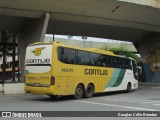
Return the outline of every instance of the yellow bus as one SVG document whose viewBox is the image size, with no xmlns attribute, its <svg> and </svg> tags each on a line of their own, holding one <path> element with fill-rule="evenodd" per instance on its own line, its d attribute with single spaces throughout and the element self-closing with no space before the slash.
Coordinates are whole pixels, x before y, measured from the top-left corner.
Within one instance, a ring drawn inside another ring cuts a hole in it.
<svg viewBox="0 0 160 120">
<path fill-rule="evenodd" d="M 24 88 L 25 92 L 33 94 L 38 94 L 52 96 L 50 97 L 60 96 L 73 95 L 77 99 L 84 97 L 88 97 L 86 98 L 92 97 L 94 93 L 98 93 L 102 92 L 113 91 L 125 90 L 129 92 L 130 91 L 138 88 L 138 69 L 136 61 L 130 58 L 125 57 L 117 55 L 109 51 L 91 48 L 81 48 L 70 46 L 57 42 L 53 42 L 49 43 L 37 43 L 29 45 L 26 50 L 25 67 L 25 84 Z"/>
</svg>

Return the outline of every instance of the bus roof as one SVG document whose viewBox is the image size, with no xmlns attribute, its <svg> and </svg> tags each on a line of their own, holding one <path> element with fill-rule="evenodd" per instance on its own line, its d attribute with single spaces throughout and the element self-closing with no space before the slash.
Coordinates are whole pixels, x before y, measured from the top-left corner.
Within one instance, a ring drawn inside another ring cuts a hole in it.
<svg viewBox="0 0 160 120">
<path fill-rule="evenodd" d="M 72 48 L 80 50 L 82 50 L 86 51 L 99 53 L 104 54 L 115 56 L 119 56 L 113 53 L 113 52 L 100 49 L 96 48 L 82 48 L 74 46 L 67 45 L 60 42 L 54 42 L 53 44 L 58 46 L 69 47 L 67 48 Z"/>
<path fill-rule="evenodd" d="M 60 42 L 56 42 L 52 41 L 54 42 L 37 42 L 29 45 L 29 46 L 38 45 L 42 45 L 46 44 L 60 46 L 70 48 L 74 48 L 75 49 L 87 51 L 92 52 L 104 54 L 114 56 L 125 58 L 130 59 L 131 59 L 135 60 L 132 58 L 120 55 L 114 54 L 113 52 L 109 51 L 96 48 L 82 48 L 74 46 L 64 44 Z"/>
</svg>

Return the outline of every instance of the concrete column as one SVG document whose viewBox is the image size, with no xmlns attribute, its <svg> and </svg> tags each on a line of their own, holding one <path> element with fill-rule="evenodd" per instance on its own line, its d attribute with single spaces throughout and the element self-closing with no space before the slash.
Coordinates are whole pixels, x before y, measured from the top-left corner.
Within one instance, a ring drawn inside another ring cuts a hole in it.
<svg viewBox="0 0 160 120">
<path fill-rule="evenodd" d="M 50 14 L 48 13 L 46 13 L 44 19 L 43 19 L 41 24 L 43 25 L 42 28 L 41 37 L 40 38 L 40 42 L 44 42 L 45 36 L 47 29 L 50 17 Z"/>
<path fill-rule="evenodd" d="M 146 76 L 146 80 L 147 82 L 151 82 L 160 83 L 160 36 L 159 34 L 155 34 L 144 38 L 142 41 L 135 43 L 135 45 L 142 57 L 142 60 L 144 69 L 143 73 L 144 72 Z"/>
<path fill-rule="evenodd" d="M 48 23 L 50 18 L 50 14 L 48 13 L 46 13 L 42 18 L 38 19 L 31 19 L 27 18 L 24 23 L 23 25 L 17 34 L 18 45 L 19 49 L 20 61 L 21 77 L 23 81 L 24 79 L 24 74 L 25 52 L 27 46 L 32 43 L 39 42 L 43 42 L 44 40 L 48 25 Z"/>
</svg>

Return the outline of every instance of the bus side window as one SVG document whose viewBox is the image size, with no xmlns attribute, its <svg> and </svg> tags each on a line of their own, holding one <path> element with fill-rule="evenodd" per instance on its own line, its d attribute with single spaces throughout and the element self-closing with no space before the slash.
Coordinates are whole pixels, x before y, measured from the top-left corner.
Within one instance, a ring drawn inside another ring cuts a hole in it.
<svg viewBox="0 0 160 120">
<path fill-rule="evenodd" d="M 62 51 L 62 48 L 60 47 L 58 47 L 58 58 L 61 62 L 62 58 L 62 53 L 63 55 Z"/>
<path fill-rule="evenodd" d="M 110 56 L 106 56 L 106 65 L 107 67 L 111 67 L 111 57 Z"/>
<path fill-rule="evenodd" d="M 131 69 L 132 71 L 131 60 L 125 59 L 124 59 L 124 68 L 127 69 Z"/>
<path fill-rule="evenodd" d="M 125 69 L 124 64 L 124 60 L 125 59 L 121 58 L 119 60 L 120 65 L 118 66 L 122 69 Z"/>
<path fill-rule="evenodd" d="M 100 55 L 100 65 L 104 67 L 105 65 L 106 67 L 106 56 L 104 55 Z"/>
<path fill-rule="evenodd" d="M 76 50 L 72 49 L 69 49 L 69 63 L 72 64 L 76 64 Z"/>
<path fill-rule="evenodd" d="M 126 69 L 132 69 L 131 62 L 131 60 L 127 60 L 127 58 L 125 61 Z"/>
<path fill-rule="evenodd" d="M 69 50 L 70 49 L 66 48 L 59 47 L 58 50 L 58 57 L 60 61 L 65 63 L 69 63 Z"/>
<path fill-rule="evenodd" d="M 116 57 L 116 67 L 118 68 L 122 68 L 120 66 L 120 62 L 121 58 Z"/>
<path fill-rule="evenodd" d="M 94 62 L 94 66 L 100 66 L 100 54 L 95 53 L 91 53 L 90 56 L 90 60 L 93 64 Z"/>
<path fill-rule="evenodd" d="M 129 65 L 128 69 L 131 69 L 132 71 L 132 67 L 131 60 L 128 60 L 128 63 Z"/>
<path fill-rule="evenodd" d="M 78 59 L 77 63 L 83 65 L 88 65 L 90 56 L 90 53 L 86 51 L 84 51 L 78 50 Z"/>
<path fill-rule="evenodd" d="M 125 69 L 129 69 L 129 61 L 127 60 L 125 60 Z"/>
<path fill-rule="evenodd" d="M 125 69 L 129 69 L 128 62 L 127 63 L 128 60 L 127 59 L 123 59 L 123 68 Z"/>
<path fill-rule="evenodd" d="M 112 57 L 112 62 L 111 67 L 115 68 L 116 66 L 117 68 L 117 61 L 115 57 Z"/>
</svg>

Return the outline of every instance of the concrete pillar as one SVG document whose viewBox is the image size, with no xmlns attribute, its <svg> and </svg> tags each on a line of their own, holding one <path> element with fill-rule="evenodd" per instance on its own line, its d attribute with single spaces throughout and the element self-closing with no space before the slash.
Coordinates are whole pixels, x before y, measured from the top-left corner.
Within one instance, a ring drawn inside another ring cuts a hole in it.
<svg viewBox="0 0 160 120">
<path fill-rule="evenodd" d="M 41 24 L 43 25 L 41 29 L 42 30 L 40 38 L 40 42 L 44 42 L 45 36 L 47 29 L 50 17 L 50 14 L 48 13 L 46 13 L 44 19 L 42 19 L 42 23 Z"/>
<path fill-rule="evenodd" d="M 39 42 L 43 42 L 45 37 L 46 31 L 48 26 L 49 18 L 50 20 L 50 15 L 51 14 L 47 13 L 41 18 L 37 19 L 31 19 L 27 18 L 24 23 L 23 25 L 17 34 L 18 46 L 19 48 L 20 62 L 21 76 L 23 82 L 24 79 L 24 69 L 25 51 L 27 46 L 32 43 Z"/>
<path fill-rule="evenodd" d="M 143 66 L 144 68 L 144 72 L 146 77 L 146 81 L 149 82 L 160 83 L 160 34 L 153 34 L 151 35 L 146 37 L 142 40 L 136 43 L 135 44 L 135 45 L 142 57 Z"/>
</svg>

